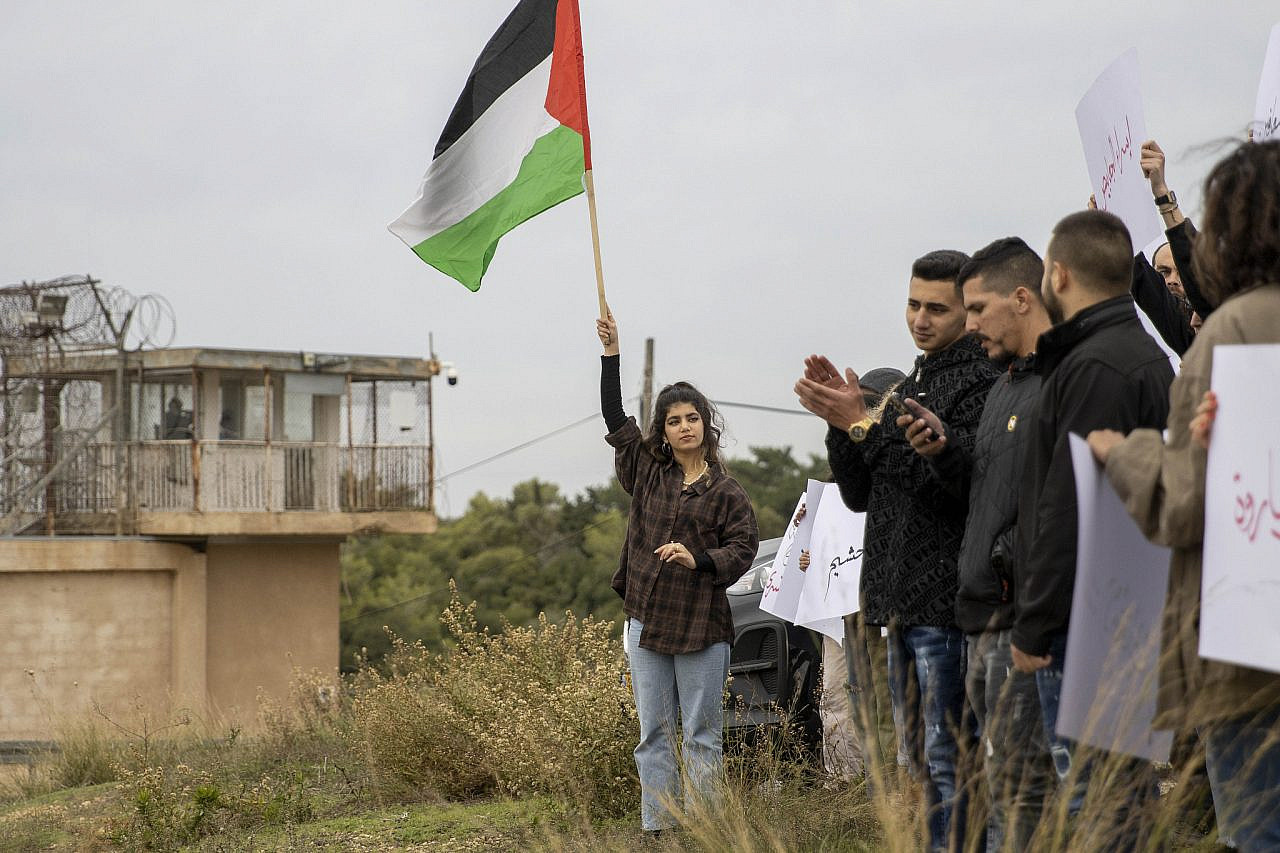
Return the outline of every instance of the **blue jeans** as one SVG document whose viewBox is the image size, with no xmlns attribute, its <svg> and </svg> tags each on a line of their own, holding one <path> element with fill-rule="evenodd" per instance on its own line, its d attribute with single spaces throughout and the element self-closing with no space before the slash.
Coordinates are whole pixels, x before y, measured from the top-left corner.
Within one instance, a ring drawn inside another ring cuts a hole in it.
<svg viewBox="0 0 1280 853">
<path fill-rule="evenodd" d="M 895 708 L 895 718 L 903 720 L 901 736 L 905 741 L 909 758 L 924 790 L 931 850 L 947 850 L 949 833 L 956 834 L 957 847 L 963 849 L 962 807 L 957 808 L 956 762 L 957 754 L 957 733 L 961 723 L 964 700 L 965 642 L 960 629 L 923 626 L 889 626 L 888 662 L 891 697 Z M 918 767 L 920 746 L 927 773 L 921 774 Z"/>
<path fill-rule="evenodd" d="M 1066 643 L 1066 634 L 1062 633 L 1051 640 L 1048 654 L 1051 659 L 1050 664 L 1035 672 L 1035 680 L 1040 700 L 1044 729 L 1057 777 L 1061 786 L 1072 784 L 1068 809 L 1070 816 L 1076 816 L 1082 807 L 1091 769 L 1087 762 L 1082 763 L 1069 783 L 1072 770 L 1072 760 L 1076 750 L 1076 744 L 1072 739 L 1056 735 L 1056 725 L 1060 706 Z"/>
<path fill-rule="evenodd" d="M 696 652 L 673 655 L 656 653 L 639 646 L 644 625 L 633 619 L 627 621 L 626 644 L 640 729 L 640 741 L 634 752 L 642 792 L 641 805 L 643 829 L 651 830 L 668 828 L 676 824 L 667 807 L 680 801 L 682 783 L 676 751 L 677 710 L 683 729 L 682 755 L 687 779 L 686 806 L 691 796 L 712 794 L 722 772 L 723 728 L 723 694 L 730 658 L 729 643 L 720 642 Z"/>
<path fill-rule="evenodd" d="M 1206 764 L 1216 812 L 1220 841 L 1245 851 L 1280 850 L 1280 706 L 1273 706 L 1256 714 L 1249 714 L 1217 722 L 1205 728 Z"/>
<path fill-rule="evenodd" d="M 1009 849 L 1020 851 L 1029 849 L 1046 801 L 1058 782 L 1046 742 L 1039 696 L 1035 676 L 1015 671 L 1012 665 L 1011 631 L 1001 630 L 967 635 L 966 691 L 978 725 L 991 810 L 988 820 L 986 850 L 992 853 Z"/>
<path fill-rule="evenodd" d="M 1143 811 L 1159 798 L 1157 777 L 1150 762 L 1080 745 L 1072 739 L 1056 734 L 1056 727 L 1060 708 L 1067 636 L 1065 632 L 1051 637 L 1049 650 L 1050 664 L 1036 671 L 1035 678 L 1040 700 L 1045 732 L 1061 791 L 1069 795 L 1068 814 L 1073 818 L 1080 812 L 1095 768 L 1105 763 L 1110 766 L 1102 777 L 1111 793 L 1103 799 L 1115 802 L 1107 818 L 1116 823 L 1114 837 L 1115 849 L 1140 849 L 1150 828 Z"/>
</svg>

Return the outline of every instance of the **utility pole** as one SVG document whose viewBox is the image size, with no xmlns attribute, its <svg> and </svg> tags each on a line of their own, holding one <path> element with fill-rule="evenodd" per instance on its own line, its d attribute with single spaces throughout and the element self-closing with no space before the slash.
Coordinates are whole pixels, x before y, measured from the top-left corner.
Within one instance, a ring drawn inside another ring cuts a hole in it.
<svg viewBox="0 0 1280 853">
<path fill-rule="evenodd" d="M 427 412 L 427 439 L 428 447 L 427 460 L 428 464 L 427 479 L 427 511 L 435 514 L 435 454 L 433 400 L 433 380 L 440 368 L 434 350 L 433 333 L 429 333 L 428 340 L 429 358 L 433 369 L 427 380 L 426 398 Z"/>
<path fill-rule="evenodd" d="M 645 339 L 645 352 L 642 393 L 640 408 L 640 422 L 642 431 L 646 434 L 649 430 L 653 407 L 653 377 L 654 355 L 654 339 L 650 337 Z"/>
</svg>

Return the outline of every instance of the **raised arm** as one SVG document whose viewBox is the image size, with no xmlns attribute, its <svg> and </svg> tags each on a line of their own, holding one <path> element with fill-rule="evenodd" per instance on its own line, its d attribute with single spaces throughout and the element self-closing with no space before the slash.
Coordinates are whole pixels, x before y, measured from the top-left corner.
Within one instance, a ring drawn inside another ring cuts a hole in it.
<svg viewBox="0 0 1280 853">
<path fill-rule="evenodd" d="M 1197 232 L 1191 220 L 1185 219 L 1179 223 L 1165 230 L 1174 263 L 1178 270 L 1187 299 L 1193 309 L 1200 317 L 1202 321 L 1212 313 L 1213 307 L 1204 296 L 1194 269 L 1192 261 L 1193 242 Z"/>
<path fill-rule="evenodd" d="M 1148 140 L 1142 147 L 1141 166 L 1151 185 L 1154 200 L 1162 218 L 1174 263 L 1186 298 L 1195 312 L 1199 314 L 1202 321 L 1208 317 L 1213 309 L 1204 298 L 1192 265 L 1192 240 L 1196 232 L 1190 221 L 1185 218 L 1180 209 L 1176 196 L 1168 186 L 1165 175 L 1165 154 L 1154 140 Z"/>
<path fill-rule="evenodd" d="M 1203 297 L 1192 264 L 1191 248 L 1195 230 L 1191 222 L 1184 217 L 1175 194 L 1169 187 L 1166 178 L 1166 160 L 1164 152 L 1154 140 L 1149 140 L 1142 146 L 1140 165 L 1151 186 L 1154 201 L 1162 218 L 1174 263 L 1187 299 L 1191 306 L 1203 321 L 1213 309 Z"/>
<path fill-rule="evenodd" d="M 621 486 L 628 494 L 632 494 L 637 482 L 645 479 L 647 469 L 655 463 L 645 448 L 642 434 L 634 418 L 627 416 L 623 406 L 620 388 L 619 353 L 617 325 L 610 311 L 605 320 L 596 320 L 598 335 L 604 349 L 601 359 L 601 378 L 600 383 L 601 411 L 609 431 L 605 441 L 615 449 L 615 472 Z"/>
<path fill-rule="evenodd" d="M 1184 220 L 1175 195 L 1168 186 L 1165 177 L 1165 169 L 1166 159 L 1163 151 L 1155 140 L 1148 140 L 1141 146 L 1140 159 L 1140 167 L 1149 181 L 1154 201 L 1167 229 L 1179 224 Z"/>
<path fill-rule="evenodd" d="M 614 433 L 626 423 L 627 418 L 622 400 L 620 386 L 620 361 L 617 325 L 610 311 L 605 320 L 596 319 L 597 332 L 603 347 L 600 386 L 601 412 L 610 433 Z"/>
<path fill-rule="evenodd" d="M 1134 259 L 1131 287 L 1131 293 L 1136 303 L 1149 318 L 1165 343 L 1181 357 L 1194 341 L 1194 332 L 1177 296 L 1170 291 L 1162 275 L 1148 262 L 1144 253 L 1139 251 Z"/>
</svg>

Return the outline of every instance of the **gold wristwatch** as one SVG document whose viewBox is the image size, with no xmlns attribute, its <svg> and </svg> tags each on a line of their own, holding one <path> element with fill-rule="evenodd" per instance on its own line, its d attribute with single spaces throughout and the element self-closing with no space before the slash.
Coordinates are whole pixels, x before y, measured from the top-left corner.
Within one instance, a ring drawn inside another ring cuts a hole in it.
<svg viewBox="0 0 1280 853">
<path fill-rule="evenodd" d="M 855 443 L 860 443 L 866 439 L 870 429 L 875 422 L 870 416 L 867 416 L 852 424 L 847 431 L 850 440 Z"/>
</svg>

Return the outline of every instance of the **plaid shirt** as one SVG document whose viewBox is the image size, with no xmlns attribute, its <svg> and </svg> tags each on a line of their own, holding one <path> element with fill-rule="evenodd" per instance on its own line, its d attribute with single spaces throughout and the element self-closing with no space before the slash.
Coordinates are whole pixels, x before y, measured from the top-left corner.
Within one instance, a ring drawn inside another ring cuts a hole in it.
<svg viewBox="0 0 1280 853">
<path fill-rule="evenodd" d="M 682 467 L 673 460 L 659 460 L 647 449 L 633 417 L 605 439 L 615 450 L 615 470 L 621 486 L 632 498 L 627 530 L 618 569 L 611 584 L 623 599 L 625 615 L 644 624 L 640 646 L 660 654 L 681 654 L 700 650 L 718 642 L 734 642 L 733 622 L 725 589 L 749 569 L 758 547 L 758 530 L 751 503 L 743 488 L 718 465 L 711 466 L 709 475 L 684 488 Z M 675 562 L 661 563 L 653 550 L 668 542 L 681 542 L 696 558 L 705 554 L 711 564 L 708 571 L 691 570 Z"/>
</svg>

